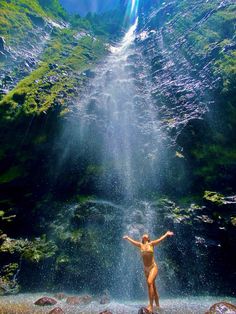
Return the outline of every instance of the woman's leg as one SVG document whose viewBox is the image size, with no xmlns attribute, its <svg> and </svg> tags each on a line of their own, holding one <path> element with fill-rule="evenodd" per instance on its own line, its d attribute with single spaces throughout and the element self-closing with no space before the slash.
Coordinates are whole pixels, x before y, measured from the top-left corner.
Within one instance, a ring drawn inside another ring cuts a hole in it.
<svg viewBox="0 0 236 314">
<path fill-rule="evenodd" d="M 157 267 L 155 264 L 152 269 L 150 271 L 149 275 L 147 279 L 148 289 L 149 295 L 149 299 L 150 305 L 149 303 L 148 309 L 149 311 L 153 311 L 153 302 L 155 298 L 154 282 L 156 278 L 158 271 Z"/>
<path fill-rule="evenodd" d="M 159 296 L 158 292 L 156 288 L 155 281 L 154 283 L 154 296 L 155 294 L 154 298 L 156 305 L 158 308 L 160 307 L 159 302 Z"/>
</svg>

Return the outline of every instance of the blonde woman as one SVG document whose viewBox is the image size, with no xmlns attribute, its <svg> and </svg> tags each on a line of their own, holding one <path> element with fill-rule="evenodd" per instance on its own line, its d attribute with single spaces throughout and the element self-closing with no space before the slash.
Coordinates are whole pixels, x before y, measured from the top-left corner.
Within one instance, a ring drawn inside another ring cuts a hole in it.
<svg viewBox="0 0 236 314">
<path fill-rule="evenodd" d="M 133 240 L 133 239 L 127 236 L 124 236 L 123 239 L 128 241 L 132 244 L 140 249 L 141 255 L 143 260 L 144 270 L 145 275 L 148 287 L 149 303 L 147 310 L 152 313 L 153 311 L 153 304 L 155 300 L 155 302 L 157 307 L 159 308 L 159 296 L 155 285 L 155 281 L 158 274 L 158 267 L 154 257 L 154 247 L 168 237 L 175 235 L 172 231 L 167 231 L 163 236 L 155 240 L 151 241 L 147 233 L 142 236 L 141 242 Z"/>
</svg>

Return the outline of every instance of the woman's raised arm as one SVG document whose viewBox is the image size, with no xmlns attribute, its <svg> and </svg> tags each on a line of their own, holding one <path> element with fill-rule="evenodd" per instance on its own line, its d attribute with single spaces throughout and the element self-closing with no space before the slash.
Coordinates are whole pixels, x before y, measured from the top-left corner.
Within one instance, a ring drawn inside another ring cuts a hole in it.
<svg viewBox="0 0 236 314">
<path fill-rule="evenodd" d="M 170 236 L 173 236 L 174 234 L 173 232 L 169 231 L 167 231 L 163 236 L 157 239 L 150 242 L 150 244 L 154 246 L 157 245 L 165 239 Z"/>
<path fill-rule="evenodd" d="M 128 241 L 135 246 L 140 248 L 141 246 L 141 242 L 136 241 L 131 238 L 127 236 L 124 236 L 123 239 Z"/>
</svg>

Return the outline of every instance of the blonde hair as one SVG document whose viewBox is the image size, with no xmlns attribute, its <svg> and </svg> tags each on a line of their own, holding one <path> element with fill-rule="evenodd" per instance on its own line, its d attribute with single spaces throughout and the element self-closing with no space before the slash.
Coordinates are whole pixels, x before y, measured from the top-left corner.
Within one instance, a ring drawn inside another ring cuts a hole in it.
<svg viewBox="0 0 236 314">
<path fill-rule="evenodd" d="M 142 237 L 142 244 L 144 244 L 144 237 L 147 237 L 147 241 L 150 242 L 150 238 L 148 234 L 144 234 Z"/>
</svg>

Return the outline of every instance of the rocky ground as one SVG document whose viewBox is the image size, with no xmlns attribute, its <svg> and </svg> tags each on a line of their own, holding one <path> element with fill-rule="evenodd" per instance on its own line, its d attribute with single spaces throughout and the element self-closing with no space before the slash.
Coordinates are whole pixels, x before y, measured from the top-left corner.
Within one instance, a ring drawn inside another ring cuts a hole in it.
<svg viewBox="0 0 236 314">
<path fill-rule="evenodd" d="M 1 307 L 0 312 L 2 314 L 50 314 L 92 314 L 103 314 L 107 313 L 118 314 L 138 314 L 139 310 L 145 305 L 145 302 L 127 302 L 123 303 L 119 301 L 111 301 L 106 304 L 100 304 L 100 300 L 92 300 L 87 304 L 78 304 L 67 304 L 68 297 L 62 300 L 59 300 L 52 296 L 57 303 L 53 305 L 45 306 L 40 306 L 34 305 L 34 302 L 43 295 L 49 295 L 47 294 L 22 294 L 13 298 L 5 297 L 1 297 L 0 302 Z M 220 302 L 222 298 L 206 297 L 191 297 L 187 298 L 183 298 L 163 299 L 161 303 L 161 310 L 157 313 L 166 314 L 204 314 L 215 303 Z M 233 306 L 230 311 L 230 304 L 227 311 L 227 307 L 222 308 L 222 312 L 213 312 L 219 314 L 224 313 L 233 313 Z M 235 299 L 224 298 L 222 299 L 231 304 L 235 303 Z M 80 297 L 74 297 L 79 301 Z M 55 312 L 52 311 L 56 308 Z"/>
</svg>

